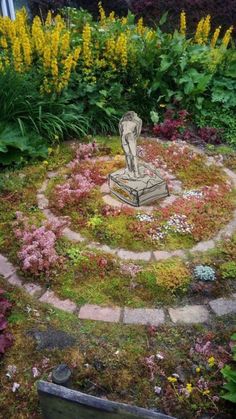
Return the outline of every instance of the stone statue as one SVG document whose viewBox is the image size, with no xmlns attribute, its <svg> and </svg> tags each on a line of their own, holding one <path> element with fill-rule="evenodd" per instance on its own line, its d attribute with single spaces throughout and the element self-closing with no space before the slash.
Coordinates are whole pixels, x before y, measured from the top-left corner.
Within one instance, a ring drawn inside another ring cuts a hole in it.
<svg viewBox="0 0 236 419">
<path fill-rule="evenodd" d="M 141 133 L 142 125 L 142 121 L 135 112 L 129 110 L 122 118 L 119 123 L 119 130 L 122 142 L 122 146 L 125 154 L 127 168 L 126 169 L 126 175 L 130 178 L 136 178 L 140 177 L 138 165 L 137 152 L 137 140 Z"/>
<path fill-rule="evenodd" d="M 110 174 L 108 178 L 111 193 L 122 201 L 132 206 L 138 207 L 143 205 L 147 205 L 157 200 L 167 196 L 169 194 L 167 185 L 164 179 L 162 179 L 156 168 L 151 164 L 144 161 L 138 161 L 137 150 L 137 141 L 141 133 L 142 125 L 142 121 L 135 112 L 129 110 L 122 118 L 119 123 L 119 129 L 122 145 L 125 155 L 126 163 L 126 167 L 118 170 Z"/>
</svg>

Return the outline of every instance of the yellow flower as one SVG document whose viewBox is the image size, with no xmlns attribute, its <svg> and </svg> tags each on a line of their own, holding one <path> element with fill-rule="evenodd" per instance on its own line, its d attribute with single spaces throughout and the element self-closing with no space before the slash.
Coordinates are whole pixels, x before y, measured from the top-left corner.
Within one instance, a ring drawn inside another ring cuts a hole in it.
<svg viewBox="0 0 236 419">
<path fill-rule="evenodd" d="M 182 11 L 180 17 L 180 33 L 184 36 L 186 36 L 186 15 L 185 11 Z"/>
<path fill-rule="evenodd" d="M 202 18 L 198 23 L 196 30 L 194 39 L 196 43 L 201 44 L 203 43 L 203 40 L 202 35 L 203 37 L 202 31 L 203 33 L 204 18 Z"/>
<path fill-rule="evenodd" d="M 214 33 L 211 40 L 211 46 L 213 49 L 216 45 L 218 38 L 220 34 L 221 28 L 221 26 L 219 26 L 219 27 L 215 29 Z"/>
<path fill-rule="evenodd" d="M 43 52 L 43 63 L 44 69 L 50 68 L 51 66 L 51 50 L 50 45 L 46 44 Z"/>
<path fill-rule="evenodd" d="M 64 33 L 61 38 L 60 43 L 61 44 L 60 47 L 60 51 L 63 57 L 66 57 L 67 54 L 70 46 L 70 35 L 68 31 Z"/>
<path fill-rule="evenodd" d="M 83 57 L 85 66 L 90 67 L 92 61 L 91 44 L 90 46 L 91 40 L 91 29 L 89 23 L 86 23 L 83 29 L 82 35 L 83 43 Z"/>
<path fill-rule="evenodd" d="M 100 1 L 98 4 L 98 6 L 100 18 L 101 25 L 103 25 L 105 23 L 106 19 L 106 15 L 104 10 L 102 6 L 102 2 Z"/>
<path fill-rule="evenodd" d="M 123 68 L 127 66 L 128 59 L 127 52 L 127 38 L 125 34 L 123 33 L 121 33 L 118 38 L 117 40 L 116 47 L 116 54 L 118 57 Z"/>
<path fill-rule="evenodd" d="M 233 30 L 233 26 L 230 26 L 225 33 L 225 34 L 222 40 L 222 46 L 223 44 L 226 49 L 229 43 L 231 38 L 231 34 Z"/>
<path fill-rule="evenodd" d="M 48 164 L 49 164 L 47 160 L 44 160 L 43 163 L 46 167 Z"/>
<path fill-rule="evenodd" d="M 32 40 L 38 54 L 41 55 L 43 54 L 43 51 L 45 43 L 44 33 L 42 28 L 42 24 L 40 18 L 37 16 L 36 16 L 33 21 L 32 28 Z"/>
<path fill-rule="evenodd" d="M 191 383 L 187 383 L 186 386 L 186 388 L 187 392 L 191 394 L 191 393 L 193 390 L 192 384 Z"/>
<path fill-rule="evenodd" d="M 22 36 L 22 46 L 24 57 L 25 64 L 28 66 L 30 66 L 32 61 L 32 56 L 30 40 L 27 34 L 25 32 Z"/>
<path fill-rule="evenodd" d="M 145 31 L 145 28 L 143 24 L 143 19 L 142 17 L 138 20 L 137 25 L 137 32 L 139 35 L 143 35 Z"/>
<path fill-rule="evenodd" d="M 208 360 L 208 364 L 211 368 L 212 367 L 215 365 L 215 359 L 212 355 Z"/>
<path fill-rule="evenodd" d="M 53 58 L 51 62 L 51 72 L 53 77 L 56 78 L 57 78 L 58 74 L 58 66 L 57 59 L 55 58 Z"/>
<path fill-rule="evenodd" d="M 2 38 L 1 36 L 0 43 L 1 47 L 5 49 L 8 48 L 8 44 L 5 36 L 3 36 Z"/>
<path fill-rule="evenodd" d="M 128 20 L 127 17 L 122 17 L 121 19 L 121 23 L 123 26 L 126 25 Z"/>
<path fill-rule="evenodd" d="M 51 26 L 52 24 L 52 16 L 51 11 L 49 11 L 46 18 L 45 25 L 46 26 Z"/>
<path fill-rule="evenodd" d="M 211 18 L 210 14 L 209 16 L 208 14 L 204 20 L 202 31 L 203 35 L 204 42 L 207 42 L 211 28 L 211 22 L 210 24 Z"/>
<path fill-rule="evenodd" d="M 177 378 L 170 376 L 166 379 L 171 383 L 173 383 L 177 382 Z"/>
<path fill-rule="evenodd" d="M 48 149 L 48 153 L 49 155 L 53 152 L 53 148 L 49 147 Z"/>
<path fill-rule="evenodd" d="M 109 15 L 108 20 L 113 23 L 113 21 L 114 23 L 116 19 L 115 18 L 115 13 L 113 10 Z"/>
<path fill-rule="evenodd" d="M 205 395 L 209 395 L 210 394 L 210 390 L 204 390 L 202 394 Z"/>
<path fill-rule="evenodd" d="M 13 59 L 14 67 L 17 72 L 21 72 L 22 70 L 22 63 L 23 65 L 22 58 L 20 42 L 18 38 L 16 38 L 13 45 L 12 49 Z"/>
<path fill-rule="evenodd" d="M 198 373 L 202 372 L 201 371 L 201 368 L 199 367 L 197 367 L 195 371 Z"/>
</svg>

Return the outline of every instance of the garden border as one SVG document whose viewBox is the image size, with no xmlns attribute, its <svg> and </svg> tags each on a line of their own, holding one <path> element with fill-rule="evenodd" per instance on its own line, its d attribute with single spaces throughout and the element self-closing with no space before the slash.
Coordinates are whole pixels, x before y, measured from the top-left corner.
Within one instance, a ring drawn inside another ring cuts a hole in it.
<svg viewBox="0 0 236 419">
<path fill-rule="evenodd" d="M 230 298 L 220 298 L 211 300 L 206 304 L 200 304 L 159 308 L 135 308 L 112 306 L 102 306 L 90 304 L 86 304 L 82 306 L 78 306 L 72 301 L 68 299 L 64 300 L 59 299 L 54 292 L 34 283 L 23 282 L 22 278 L 16 273 L 17 269 L 7 258 L 0 254 L 0 273 L 10 285 L 19 287 L 32 297 L 36 299 L 41 303 L 45 303 L 50 305 L 65 312 L 77 314 L 80 320 L 90 320 L 121 324 L 138 325 L 149 325 L 158 326 L 164 324 L 168 324 L 172 325 L 179 324 L 185 324 L 187 325 L 201 323 L 207 323 L 211 320 L 213 316 L 222 316 L 236 313 L 236 293 L 232 294 Z"/>
<path fill-rule="evenodd" d="M 236 293 L 232 294 L 230 298 L 220 298 L 208 301 L 209 303 L 159 308 L 135 308 L 112 306 L 107 307 L 91 304 L 86 304 L 82 306 L 78 306 L 72 301 L 68 299 L 64 300 L 59 299 L 54 292 L 39 285 L 34 283 L 23 282 L 22 278 L 17 273 L 17 268 L 4 256 L 0 254 L 0 273 L 10 285 L 21 288 L 32 297 L 36 298 L 39 302 L 49 304 L 55 308 L 71 313 L 77 314 L 79 319 L 84 320 L 91 320 L 125 324 L 148 325 L 158 326 L 162 324 L 187 324 L 206 323 L 210 321 L 214 315 L 219 316 L 236 313 Z M 236 210 L 233 211 L 233 219 L 223 228 L 218 233 L 213 239 L 200 242 L 190 250 L 162 251 L 134 252 L 122 249 L 113 249 L 106 245 L 102 245 L 99 243 L 89 243 L 86 247 L 101 250 L 105 252 L 114 254 L 122 259 L 128 259 L 144 261 L 167 259 L 174 256 L 185 257 L 190 253 L 201 252 L 214 248 L 217 241 L 220 241 L 222 237 L 226 235 L 231 236 L 236 228 Z M 46 190 L 49 180 L 57 175 L 57 171 L 52 171 L 47 173 L 47 178 L 37 192 L 38 207 L 42 210 L 47 219 L 51 220 L 57 218 L 51 211 L 49 207 L 49 202 L 44 193 Z M 73 231 L 68 228 L 64 228 L 64 236 L 69 240 L 77 242 L 86 242 L 85 238 L 78 233 Z M 236 189 L 236 174 L 229 169 L 222 166 L 222 169 L 230 179 Z M 212 163 L 212 158 L 206 156 L 210 165 Z M 191 147 L 200 154 L 201 151 L 195 147 Z"/>
</svg>

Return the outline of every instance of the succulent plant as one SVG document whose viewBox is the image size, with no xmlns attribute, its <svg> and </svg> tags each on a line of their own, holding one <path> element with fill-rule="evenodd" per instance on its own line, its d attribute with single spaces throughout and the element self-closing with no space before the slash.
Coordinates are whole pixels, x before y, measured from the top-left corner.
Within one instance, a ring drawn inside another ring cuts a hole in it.
<svg viewBox="0 0 236 419">
<path fill-rule="evenodd" d="M 215 270 L 209 266 L 205 265 L 196 265 L 194 269 L 194 274 L 195 278 L 201 281 L 213 281 L 216 279 Z"/>
</svg>

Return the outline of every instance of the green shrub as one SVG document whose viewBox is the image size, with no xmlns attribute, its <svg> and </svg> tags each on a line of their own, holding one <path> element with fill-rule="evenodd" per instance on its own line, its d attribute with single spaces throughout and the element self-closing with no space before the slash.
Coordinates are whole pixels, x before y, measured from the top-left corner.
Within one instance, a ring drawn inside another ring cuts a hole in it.
<svg viewBox="0 0 236 419">
<path fill-rule="evenodd" d="M 220 268 L 222 278 L 227 279 L 236 279 L 236 262 L 232 261 L 228 261 L 230 262 L 226 262 L 221 265 Z"/>
</svg>

